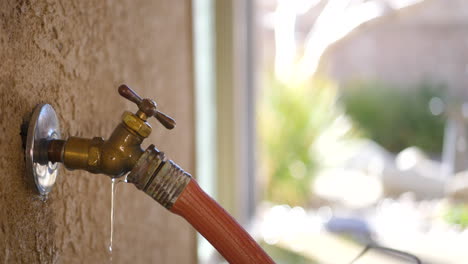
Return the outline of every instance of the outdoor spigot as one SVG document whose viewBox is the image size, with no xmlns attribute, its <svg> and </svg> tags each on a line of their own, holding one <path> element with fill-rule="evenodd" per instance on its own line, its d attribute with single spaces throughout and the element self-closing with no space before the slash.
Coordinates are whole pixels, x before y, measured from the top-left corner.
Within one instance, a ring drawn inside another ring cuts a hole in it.
<svg viewBox="0 0 468 264">
<path fill-rule="evenodd" d="M 122 85 L 117 89 L 120 95 L 134 103 L 138 106 L 138 111 L 134 114 L 125 110 L 122 116 L 122 121 L 114 130 L 108 140 L 98 137 L 90 139 L 75 137 L 71 137 L 67 140 L 57 139 L 46 139 L 41 142 L 35 150 L 35 154 L 36 160 L 44 164 L 48 162 L 59 162 L 64 164 L 67 169 L 82 169 L 94 173 L 100 173 L 105 174 L 113 178 L 120 177 L 132 170 L 140 157 L 144 152 L 141 146 L 142 141 L 151 134 L 152 129 L 150 125 L 146 120 L 153 115 L 162 125 L 168 129 L 173 129 L 175 126 L 175 120 L 158 110 L 156 102 L 148 98 L 143 99 L 134 91 L 126 85 Z"/>
<path fill-rule="evenodd" d="M 145 151 L 141 148 L 141 142 L 151 134 L 152 129 L 147 120 L 151 116 L 155 117 L 166 129 L 173 129 L 176 124 L 175 120 L 158 110 L 156 102 L 147 98 L 143 99 L 134 91 L 126 85 L 121 85 L 118 89 L 119 94 L 137 105 L 138 111 L 134 114 L 125 110 L 122 116 L 122 121 L 114 130 L 108 140 L 98 137 L 90 139 L 75 137 L 71 137 L 65 140 L 54 138 L 41 139 L 33 152 L 36 161 L 46 167 L 51 161 L 52 164 L 63 163 L 66 168 L 72 170 L 79 169 L 98 174 L 105 174 L 113 178 L 121 177 L 128 173 L 127 181 L 134 184 L 137 188 L 146 193 L 169 210 L 191 179 L 191 175 L 184 171 L 174 162 L 166 159 L 164 153 L 159 151 L 154 145 L 150 145 Z M 45 189 L 37 185 L 40 191 Z M 40 194 L 46 194 L 45 190 Z M 50 187 L 46 191 L 50 191 Z"/>
<path fill-rule="evenodd" d="M 51 189 L 57 175 L 58 163 L 63 163 L 67 169 L 80 169 L 95 173 L 105 174 L 113 178 L 121 177 L 128 173 L 127 180 L 173 213 L 179 215 L 184 218 L 209 241 L 225 258 L 229 263 L 249 263 L 270 264 L 274 262 L 245 230 L 218 204 L 202 190 L 191 176 L 171 160 L 167 160 L 163 152 L 159 151 L 154 145 L 150 145 L 144 152 L 140 144 L 151 134 L 151 127 L 146 120 L 153 115 L 167 129 L 175 128 L 175 120 L 157 110 L 157 103 L 150 99 L 143 99 L 126 85 L 121 85 L 118 89 L 119 94 L 136 104 L 139 110 L 134 114 L 125 110 L 122 116 L 122 121 L 114 130 L 108 140 L 98 137 L 90 139 L 75 137 L 71 137 L 66 140 L 61 140 L 57 116 L 51 106 L 46 104 L 37 106 L 31 119 L 27 133 L 26 158 L 28 170 L 33 174 L 40 194 L 46 195 Z"/>
</svg>

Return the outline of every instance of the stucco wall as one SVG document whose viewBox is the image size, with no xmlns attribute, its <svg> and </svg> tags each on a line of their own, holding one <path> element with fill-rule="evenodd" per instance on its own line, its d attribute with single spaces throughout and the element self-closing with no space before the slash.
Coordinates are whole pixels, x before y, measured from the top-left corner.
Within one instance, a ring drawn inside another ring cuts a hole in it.
<svg viewBox="0 0 468 264">
<path fill-rule="evenodd" d="M 153 135 L 146 141 L 153 143 L 188 171 L 194 172 L 193 94 L 191 68 L 191 22 L 189 1 L 133 0 L 109 1 L 75 0 L 52 0 L 24 1 L 2 0 L 0 7 L 0 263 L 109 263 L 110 257 L 108 250 L 110 231 L 110 179 L 105 176 L 61 169 L 57 182 L 47 201 L 41 201 L 32 186 L 28 185 L 20 132 L 21 122 L 38 103 L 50 103 L 57 111 L 64 136 L 109 136 L 124 110 L 136 110 L 135 106 L 119 97 L 116 90 L 120 83 L 127 83 L 143 96 L 155 98 L 161 109 L 179 121 L 176 129 L 169 132 L 153 121 Z M 193 263 L 195 259 L 195 243 L 193 229 L 179 217 L 172 215 L 130 184 L 119 184 L 117 190 L 113 263 Z"/>
</svg>

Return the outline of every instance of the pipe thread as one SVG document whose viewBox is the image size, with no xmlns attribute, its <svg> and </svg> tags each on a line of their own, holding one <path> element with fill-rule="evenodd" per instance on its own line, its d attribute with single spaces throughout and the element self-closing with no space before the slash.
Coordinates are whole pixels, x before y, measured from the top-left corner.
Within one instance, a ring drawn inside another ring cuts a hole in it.
<svg viewBox="0 0 468 264">
<path fill-rule="evenodd" d="M 191 179 L 191 175 L 186 172 L 171 160 L 166 160 L 164 153 L 160 152 L 152 145 L 151 145 L 140 158 L 136 165 L 127 177 L 128 182 L 134 183 L 137 188 L 143 191 L 155 200 L 168 209 L 170 209 L 176 201 Z"/>
</svg>

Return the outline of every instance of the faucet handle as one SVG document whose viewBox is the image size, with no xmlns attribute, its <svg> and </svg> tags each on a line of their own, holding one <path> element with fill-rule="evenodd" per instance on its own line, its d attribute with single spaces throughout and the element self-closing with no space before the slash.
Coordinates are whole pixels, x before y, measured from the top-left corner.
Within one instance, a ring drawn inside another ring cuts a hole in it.
<svg viewBox="0 0 468 264">
<path fill-rule="evenodd" d="M 136 92 L 126 85 L 124 84 L 123 84 L 119 86 L 118 91 L 121 96 L 129 100 L 134 103 L 138 106 L 142 103 L 142 99 Z"/>
<path fill-rule="evenodd" d="M 143 116 L 136 113 L 140 118 L 146 120 L 146 117 L 154 116 L 162 125 L 168 129 L 173 129 L 176 124 L 175 120 L 167 115 L 157 110 L 157 105 L 155 101 L 146 98 L 142 99 L 136 92 L 126 85 L 124 84 L 119 86 L 118 91 L 121 96 L 136 104 L 139 108 L 139 112 L 144 114 Z"/>
<path fill-rule="evenodd" d="M 176 122 L 174 119 L 167 115 L 161 112 L 157 111 L 155 117 L 165 128 L 170 130 L 176 127 Z"/>
</svg>

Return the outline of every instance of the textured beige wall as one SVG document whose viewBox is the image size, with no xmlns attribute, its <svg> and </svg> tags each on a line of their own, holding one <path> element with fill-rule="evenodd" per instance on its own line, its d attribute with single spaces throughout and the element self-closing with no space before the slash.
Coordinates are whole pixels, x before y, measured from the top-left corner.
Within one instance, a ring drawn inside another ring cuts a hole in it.
<svg viewBox="0 0 468 264">
<path fill-rule="evenodd" d="M 74 135 L 88 137 L 99 136 L 108 137 L 125 109 L 135 110 L 135 106 L 119 97 L 116 91 L 118 85 L 125 82 L 146 97 L 155 98 L 163 111 L 177 119 L 178 127 L 169 133 L 153 121 L 154 133 L 146 144 L 153 143 L 188 171 L 194 172 L 194 144 L 193 95 L 191 68 L 191 22 L 189 1 L 133 0 L 108 1 L 76 0 L 27 0 L 21 1 L 1 0 L 0 8 L 0 263 L 108 263 L 111 257 L 107 250 L 110 233 L 110 179 L 105 176 L 61 169 L 57 182 L 47 201 L 42 202 L 27 181 L 20 131 L 21 122 L 38 103 L 50 103 L 57 111 L 64 136 Z M 171 214 L 131 185 L 119 184 L 117 190 L 113 263 L 193 263 L 195 259 L 195 247 L 194 230 L 180 218 Z"/>
</svg>

